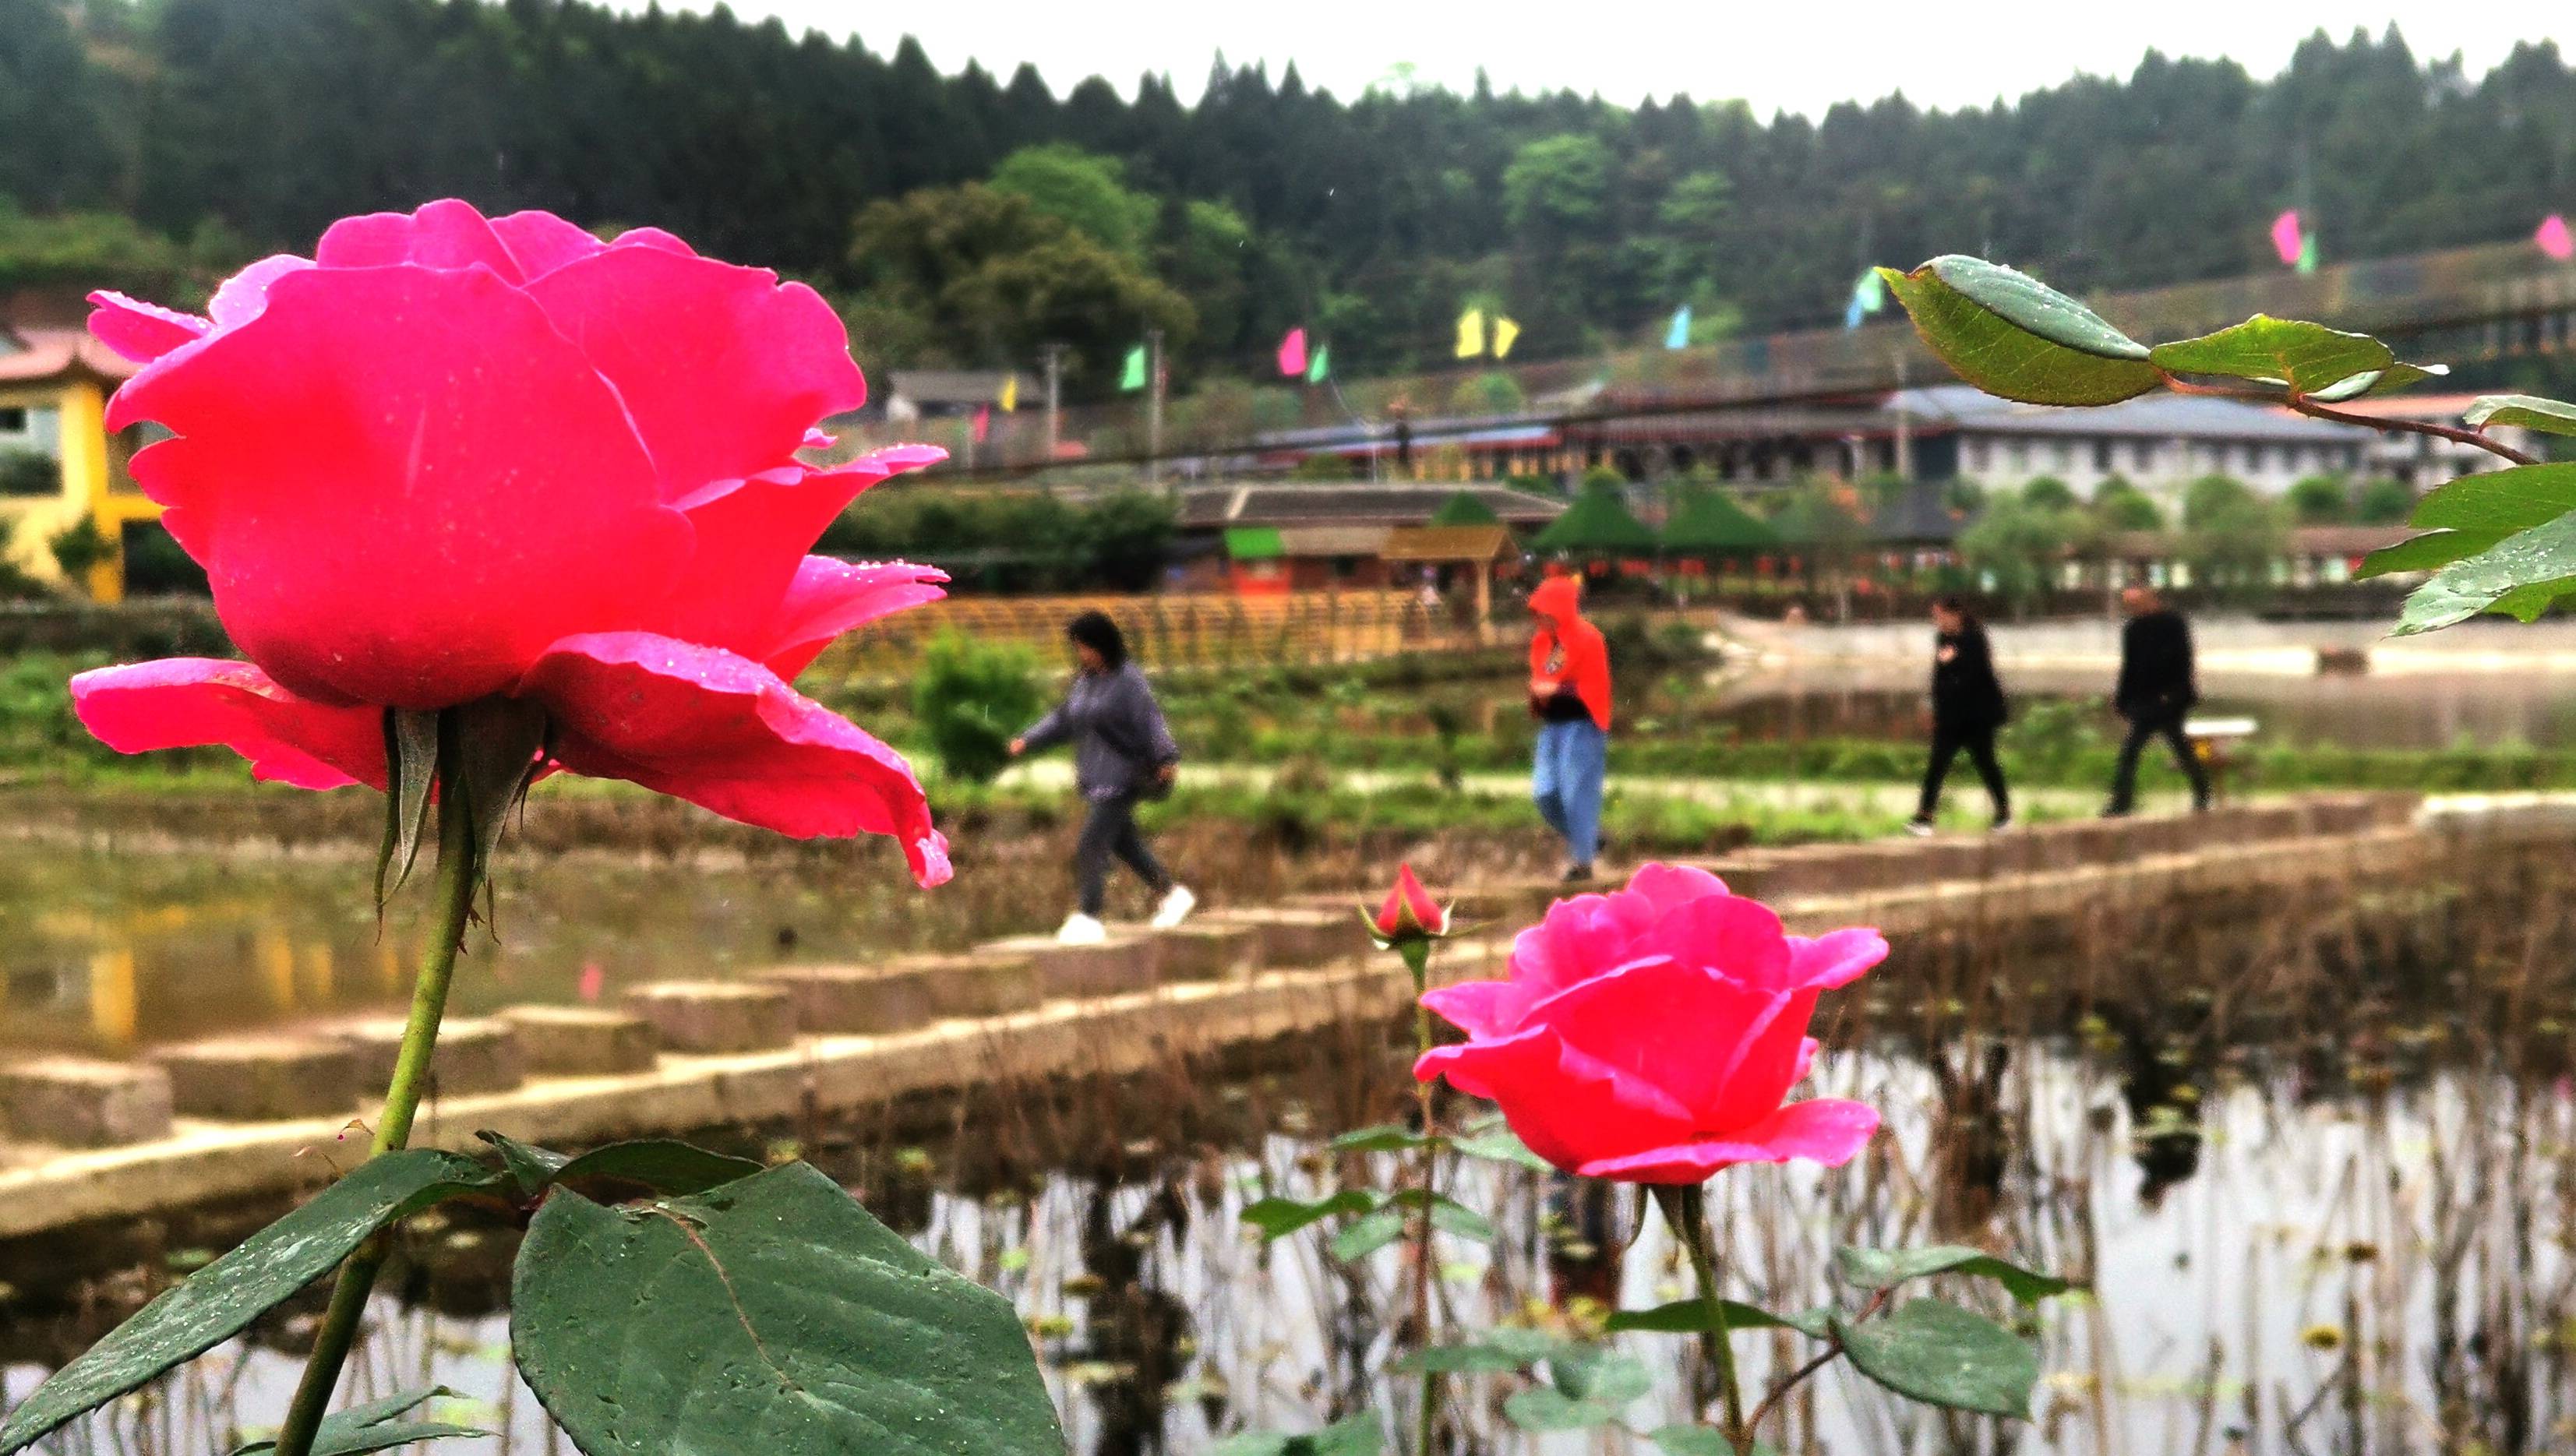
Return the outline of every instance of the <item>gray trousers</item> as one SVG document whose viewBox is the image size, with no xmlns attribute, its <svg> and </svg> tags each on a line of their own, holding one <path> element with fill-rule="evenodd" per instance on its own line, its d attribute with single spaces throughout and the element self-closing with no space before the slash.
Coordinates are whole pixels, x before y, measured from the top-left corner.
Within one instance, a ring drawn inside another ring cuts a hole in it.
<svg viewBox="0 0 2576 1456">
<path fill-rule="evenodd" d="M 1134 821 L 1135 798 L 1129 795 L 1090 801 L 1076 849 L 1075 866 L 1080 912 L 1098 918 L 1105 905 L 1105 886 L 1112 856 L 1129 865 L 1158 896 L 1171 890 L 1173 879 L 1144 843 Z"/>
</svg>

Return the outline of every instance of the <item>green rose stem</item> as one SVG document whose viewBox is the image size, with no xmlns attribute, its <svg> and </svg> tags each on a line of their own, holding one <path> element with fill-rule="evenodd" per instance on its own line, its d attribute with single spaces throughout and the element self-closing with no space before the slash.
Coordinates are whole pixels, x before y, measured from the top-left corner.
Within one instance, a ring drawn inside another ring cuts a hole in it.
<svg viewBox="0 0 2576 1456">
<path fill-rule="evenodd" d="M 434 894 L 435 922 L 422 954 L 407 1023 L 369 1154 L 373 1156 L 405 1148 L 425 1084 L 461 943 L 480 879 L 471 797 L 451 778 L 438 798 L 439 842 Z M 313 1441 L 353 1343 L 389 1245 L 389 1234 L 380 1233 L 363 1244 L 345 1263 L 274 1447 L 274 1456 L 310 1456 Z"/>
<path fill-rule="evenodd" d="M 1716 1261 L 1707 1220 L 1704 1184 L 1680 1186 L 1658 1185 L 1653 1190 L 1666 1222 L 1688 1254 L 1699 1292 L 1708 1312 L 1710 1327 L 1705 1336 L 1706 1349 L 1721 1379 L 1725 1414 L 1722 1435 L 1739 1456 L 1752 1451 L 1751 1434 L 1744 1419 L 1743 1405 Z"/>
<path fill-rule="evenodd" d="M 1431 1292 L 1434 1273 L 1432 1209 L 1437 1155 L 1432 1083 L 1417 1078 L 1415 1086 L 1423 1141 L 1416 1149 L 1417 1181 L 1423 1196 L 1417 1214 L 1413 1292 L 1415 1329 L 1425 1351 L 1431 1347 Z M 1430 1050 L 1433 1041 L 1429 1009 L 1421 1003 L 1427 988 L 1427 965 L 1432 943 L 1426 938 L 1403 941 L 1399 948 L 1414 981 L 1417 1056 Z M 1436 1435 L 1440 1379 L 1427 1360 L 1422 1372 L 1416 1446 L 1417 1456 L 1431 1456 Z"/>
</svg>

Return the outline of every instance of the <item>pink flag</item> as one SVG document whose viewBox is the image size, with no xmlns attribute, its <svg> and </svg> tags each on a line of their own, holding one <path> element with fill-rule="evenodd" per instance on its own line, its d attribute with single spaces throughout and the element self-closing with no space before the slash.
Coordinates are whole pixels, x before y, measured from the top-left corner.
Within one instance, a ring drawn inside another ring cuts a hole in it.
<svg viewBox="0 0 2576 1456">
<path fill-rule="evenodd" d="M 1289 330 L 1278 347 L 1277 364 L 1280 374 L 1289 377 L 1300 377 L 1308 370 L 1306 334 L 1302 326 Z"/>
<path fill-rule="evenodd" d="M 585 963 L 581 971 L 578 984 L 578 994 L 583 1002 L 597 1002 L 604 991 L 605 978 L 604 968 L 596 961 Z"/>
<path fill-rule="evenodd" d="M 2303 236 L 2300 217 L 2296 209 L 2282 212 L 2274 221 L 2270 230 L 2270 237 L 2280 262 L 2285 266 L 2296 266 L 2303 249 Z"/>
<path fill-rule="evenodd" d="M 991 406 L 985 405 L 978 407 L 972 419 L 971 431 L 973 442 L 982 443 L 989 437 L 991 415 Z"/>
<path fill-rule="evenodd" d="M 2576 237 L 2572 237 L 2568 223 L 2562 215 L 2553 213 L 2539 225 L 2534 236 L 2535 245 L 2551 260 L 2564 262 L 2576 257 Z"/>
</svg>

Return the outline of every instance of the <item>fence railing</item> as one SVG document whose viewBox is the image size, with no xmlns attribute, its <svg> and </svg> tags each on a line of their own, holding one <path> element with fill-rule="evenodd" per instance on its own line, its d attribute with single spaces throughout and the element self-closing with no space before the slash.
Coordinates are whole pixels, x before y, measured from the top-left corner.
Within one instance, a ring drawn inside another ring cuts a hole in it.
<svg viewBox="0 0 2576 1456">
<path fill-rule="evenodd" d="M 1371 660 L 1407 652 L 1467 650 L 1492 640 L 1448 602 L 1430 606 L 1411 593 L 1354 592 L 1245 597 L 1210 594 L 1121 596 L 953 597 L 875 623 L 833 645 L 808 672 L 818 682 L 909 675 L 929 641 L 949 629 L 988 641 L 1025 645 L 1045 655 L 1064 652 L 1064 625 L 1079 612 L 1099 609 L 1118 623 L 1136 658 L 1149 669 L 1302 666 Z"/>
</svg>

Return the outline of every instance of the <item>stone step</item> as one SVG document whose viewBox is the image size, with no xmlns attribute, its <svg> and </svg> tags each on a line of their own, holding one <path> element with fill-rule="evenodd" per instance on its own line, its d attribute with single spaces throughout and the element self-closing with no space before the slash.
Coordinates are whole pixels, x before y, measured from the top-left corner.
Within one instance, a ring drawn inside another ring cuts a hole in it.
<svg viewBox="0 0 2576 1456">
<path fill-rule="evenodd" d="M 793 1045 L 796 1032 L 794 1003 L 788 991 L 773 985 L 733 982 L 674 981 L 644 984 L 627 990 L 622 998 L 627 1008 L 651 1023 L 663 1048 L 674 1052 L 708 1054 L 778 1050 Z"/>
<path fill-rule="evenodd" d="M 1209 912 L 1201 918 L 1205 923 L 1246 926 L 1260 939 L 1260 964 L 1271 968 L 1319 966 L 1369 949 L 1368 938 L 1355 909 L 1345 903 L 1335 908 L 1294 906 L 1228 908 Z"/>
<path fill-rule="evenodd" d="M 1033 964 L 1041 993 L 1048 998 L 1087 998 L 1147 990 L 1159 983 L 1161 942 L 1149 932 L 1112 927 L 1106 941 L 1090 945 L 1063 945 L 1050 935 L 1029 935 L 985 943 L 974 953 L 1026 958 Z"/>
<path fill-rule="evenodd" d="M 1178 926 L 1156 931 L 1159 980 L 1220 980 L 1248 974 L 1262 967 L 1263 940 L 1255 927 L 1207 919 L 1185 922 Z"/>
<path fill-rule="evenodd" d="M 170 1078 L 174 1109 L 181 1115 L 235 1121 L 281 1120 L 346 1114 L 355 1110 L 362 1088 L 358 1050 L 337 1038 L 282 1035 L 224 1038 L 173 1045 L 155 1050 L 150 1057 Z"/>
<path fill-rule="evenodd" d="M 659 1039 L 652 1022 L 634 1013 L 596 1006 L 527 1005 L 505 1008 L 496 1015 L 517 1029 L 519 1045 L 529 1071 L 557 1076 L 621 1075 L 651 1070 L 657 1063 Z"/>
<path fill-rule="evenodd" d="M 449 1016 L 441 1026 L 431 1060 L 430 1091 L 435 1096 L 467 1096 L 514 1090 L 525 1081 L 525 1061 L 515 1024 L 501 1018 Z M 357 1053 L 359 1086 L 371 1094 L 391 1081 L 405 1028 L 403 1020 L 384 1018 L 352 1022 L 333 1028 L 332 1034 Z"/>
<path fill-rule="evenodd" d="M 1034 957 L 1025 951 L 1007 951 L 988 945 L 973 951 L 951 954 L 925 954 L 901 957 L 890 965 L 920 972 L 933 1016 L 940 1018 L 977 1018 L 1004 1015 L 1037 1007 L 1047 998 Z"/>
<path fill-rule="evenodd" d="M 104 1147 L 151 1142 L 171 1135 L 173 1108 L 171 1077 L 160 1066 L 51 1055 L 0 1066 L 0 1132 L 19 1141 L 69 1147 Z"/>
<path fill-rule="evenodd" d="M 785 990 L 791 998 L 797 1029 L 808 1034 L 878 1034 L 912 1029 L 936 1019 L 927 970 L 907 966 L 797 965 L 766 969 L 757 973 L 756 981 Z"/>
</svg>

